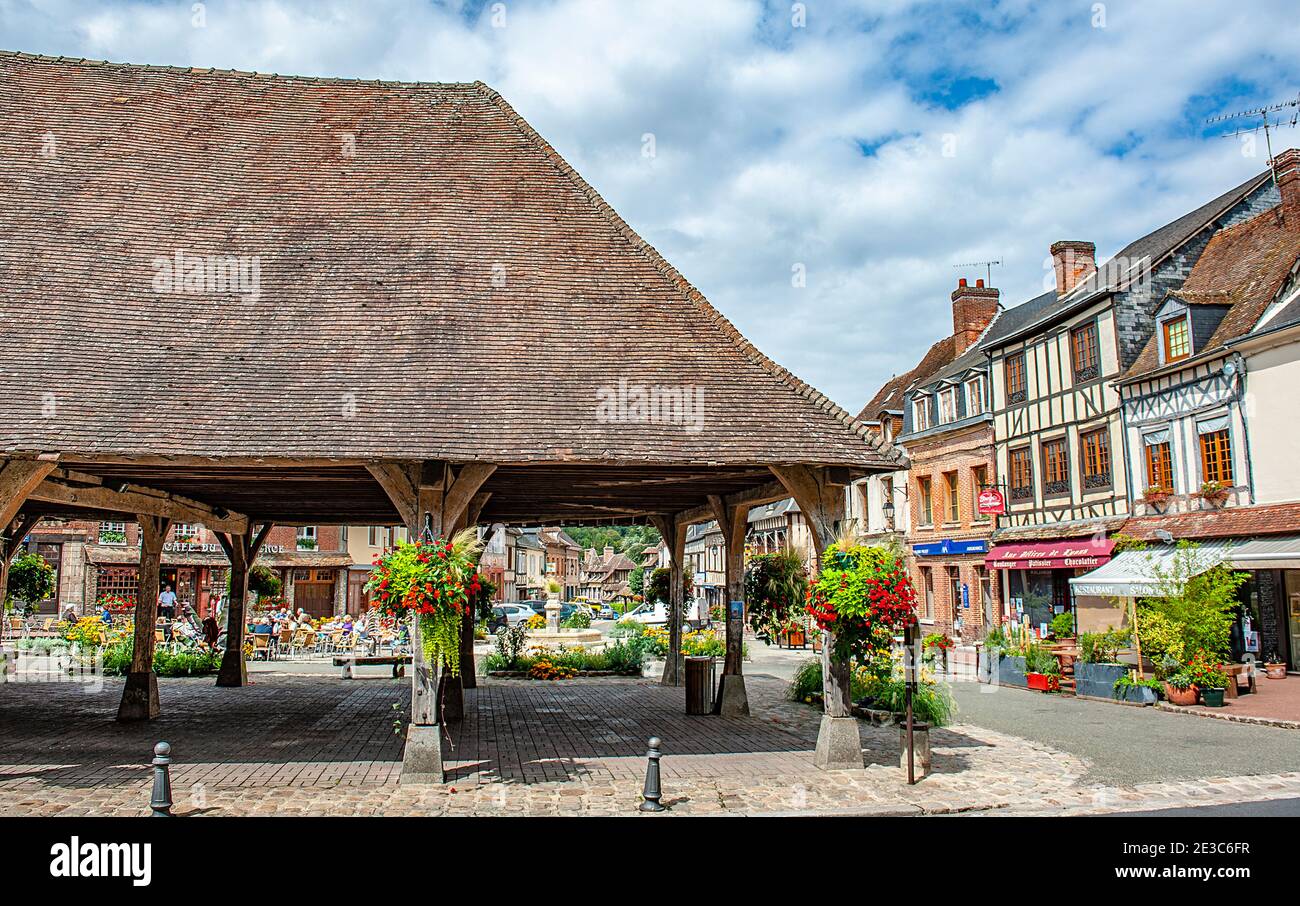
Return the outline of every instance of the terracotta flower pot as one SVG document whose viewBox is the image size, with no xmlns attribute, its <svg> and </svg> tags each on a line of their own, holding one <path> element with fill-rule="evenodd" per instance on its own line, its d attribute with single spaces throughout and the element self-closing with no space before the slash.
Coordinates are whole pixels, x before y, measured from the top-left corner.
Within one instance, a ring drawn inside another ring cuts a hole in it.
<svg viewBox="0 0 1300 906">
<path fill-rule="evenodd" d="M 1285 679 L 1287 675 L 1286 665 L 1283 663 L 1265 663 L 1266 676 L 1270 679 Z"/>
<path fill-rule="evenodd" d="M 1173 687 L 1166 682 L 1164 685 L 1164 692 L 1167 700 L 1172 704 L 1182 706 L 1188 706 L 1197 704 L 1199 689 L 1194 685 L 1182 690 Z"/>
</svg>

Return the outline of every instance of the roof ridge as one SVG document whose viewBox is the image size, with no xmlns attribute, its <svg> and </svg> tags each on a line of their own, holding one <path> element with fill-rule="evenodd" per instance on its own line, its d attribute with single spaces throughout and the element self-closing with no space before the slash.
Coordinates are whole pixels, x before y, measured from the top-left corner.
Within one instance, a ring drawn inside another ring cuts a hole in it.
<svg viewBox="0 0 1300 906">
<path fill-rule="evenodd" d="M 565 177 L 569 179 L 580 192 L 632 247 L 640 251 L 657 270 L 674 284 L 687 300 L 701 310 L 707 321 L 750 360 L 797 394 L 805 398 L 839 421 L 876 451 L 887 457 L 903 453 L 828 397 L 768 357 L 740 332 L 708 299 L 649 243 L 635 231 L 571 165 L 496 91 L 481 81 L 475 85 Z"/>
<path fill-rule="evenodd" d="M 198 75 L 227 75 L 282 80 L 288 82 L 312 82 L 330 84 L 345 84 L 386 87 L 475 89 L 486 86 L 479 80 L 468 82 L 437 82 L 371 79 L 341 76 L 318 76 L 296 75 L 214 67 L 155 64 L 145 64 L 33 53 L 13 50 L 0 49 L 0 62 L 9 59 L 29 62 L 70 64 L 121 70 L 133 70 Z"/>
</svg>

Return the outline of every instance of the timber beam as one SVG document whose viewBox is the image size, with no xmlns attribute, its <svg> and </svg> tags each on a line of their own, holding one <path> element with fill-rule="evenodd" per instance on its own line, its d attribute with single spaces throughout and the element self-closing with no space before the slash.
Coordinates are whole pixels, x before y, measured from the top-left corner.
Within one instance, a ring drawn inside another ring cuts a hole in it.
<svg viewBox="0 0 1300 906">
<path fill-rule="evenodd" d="M 101 485 L 82 486 L 69 484 L 51 477 L 43 480 L 28 493 L 28 498 L 37 501 L 118 513 L 129 513 L 155 516 L 177 522 L 199 523 L 216 532 L 247 534 L 249 530 L 249 517 L 179 495 L 131 484 L 116 489 Z"/>
</svg>

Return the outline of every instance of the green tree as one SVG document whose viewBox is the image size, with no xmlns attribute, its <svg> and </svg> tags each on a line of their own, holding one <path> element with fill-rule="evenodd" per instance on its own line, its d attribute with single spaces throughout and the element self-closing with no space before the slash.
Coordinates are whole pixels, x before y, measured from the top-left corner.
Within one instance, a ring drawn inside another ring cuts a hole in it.
<svg viewBox="0 0 1300 906">
<path fill-rule="evenodd" d="M 1148 572 L 1156 589 L 1155 593 L 1140 598 L 1137 603 L 1139 639 L 1144 653 L 1158 664 L 1165 656 L 1184 663 L 1200 650 L 1219 659 L 1228 655 L 1238 591 L 1247 578 L 1245 573 L 1232 570 L 1194 542 L 1182 541 L 1178 545 L 1168 566 L 1162 564 L 1153 556 L 1149 558 Z"/>
<path fill-rule="evenodd" d="M 638 565 L 629 575 L 628 583 L 630 588 L 634 595 L 644 595 L 645 585 L 645 567 Z"/>
<path fill-rule="evenodd" d="M 14 601 L 21 602 L 22 609 L 29 610 L 39 603 L 53 596 L 55 592 L 55 577 L 53 569 L 44 558 L 38 554 L 28 551 L 18 556 L 11 562 L 6 591 L 6 609 Z"/>
</svg>

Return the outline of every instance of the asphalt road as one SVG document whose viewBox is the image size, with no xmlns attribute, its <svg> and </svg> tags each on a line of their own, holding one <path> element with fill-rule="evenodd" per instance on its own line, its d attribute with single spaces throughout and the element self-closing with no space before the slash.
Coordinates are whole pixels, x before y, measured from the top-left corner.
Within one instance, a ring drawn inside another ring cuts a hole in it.
<svg viewBox="0 0 1300 906">
<path fill-rule="evenodd" d="M 1256 802 L 1225 805 L 1212 805 L 1136 812 L 1110 813 L 1099 817 L 1187 817 L 1191 818 L 1212 817 L 1250 818 L 1259 817 L 1300 817 L 1300 799 L 1281 799 Z"/>
<path fill-rule="evenodd" d="M 967 723 L 1025 738 L 1083 757 L 1092 764 L 1084 782 L 1117 785 L 1300 770 L 1300 731 L 1251 725 L 1166 713 L 1154 710 L 970 683 L 954 684 L 954 697 L 958 706 L 957 723 Z"/>
</svg>

